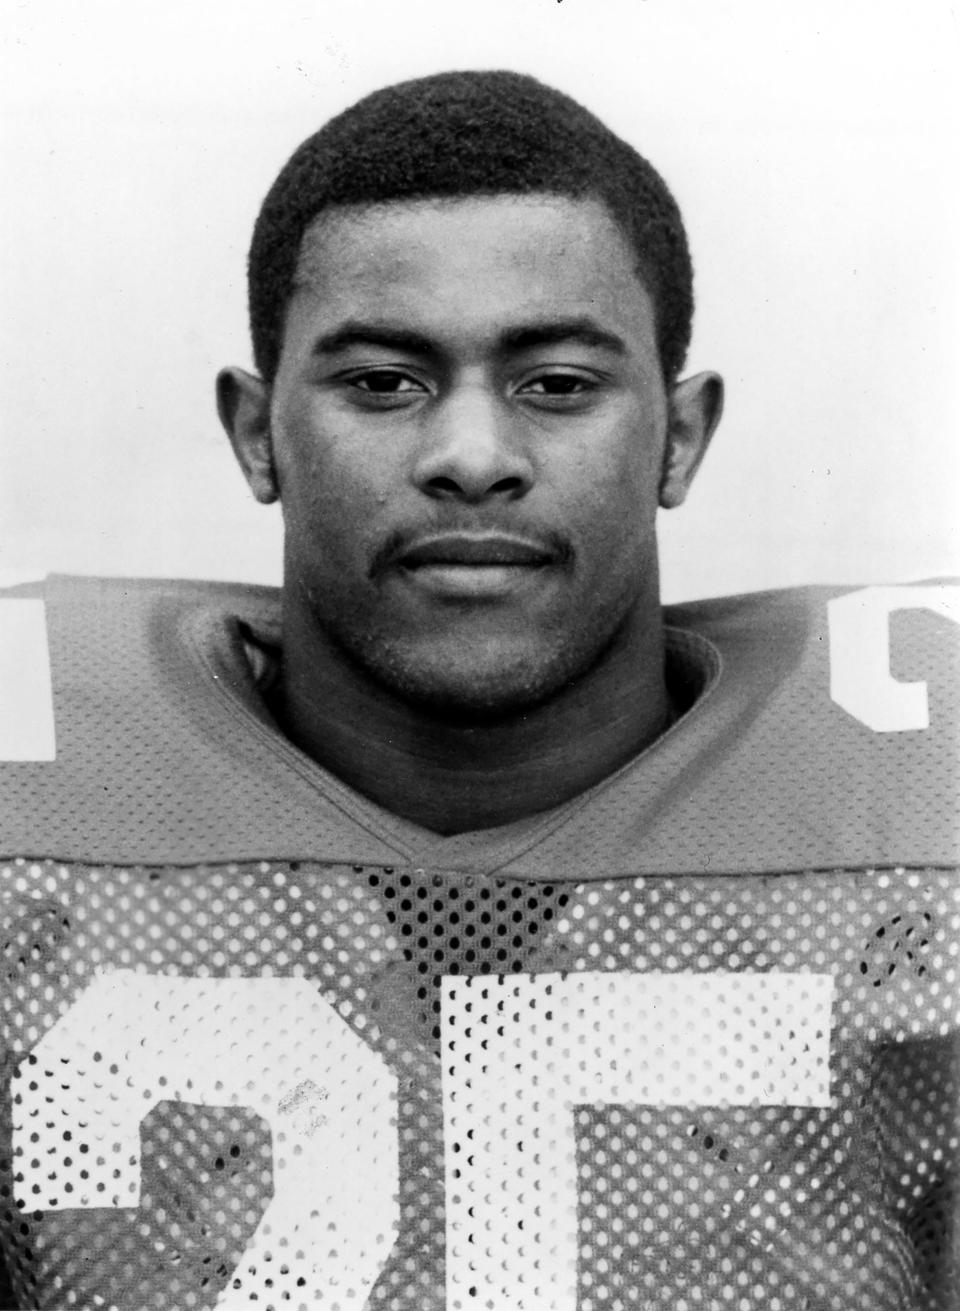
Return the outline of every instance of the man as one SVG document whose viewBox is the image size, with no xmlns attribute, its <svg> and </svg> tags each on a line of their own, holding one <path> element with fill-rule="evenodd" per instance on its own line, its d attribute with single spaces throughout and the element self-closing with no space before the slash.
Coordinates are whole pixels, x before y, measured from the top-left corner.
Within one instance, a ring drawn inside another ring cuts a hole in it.
<svg viewBox="0 0 960 1311">
<path fill-rule="evenodd" d="M 956 982 L 955 704 L 945 664 L 957 592 L 933 586 L 767 595 L 660 610 L 655 514 L 682 502 L 721 413 L 718 376 L 681 377 L 692 308 L 690 261 L 677 208 L 654 169 L 574 102 L 516 73 L 465 73 L 402 84 L 363 100 L 302 145 L 279 176 L 258 218 L 249 265 L 256 375 L 229 368 L 218 379 L 219 412 L 255 496 L 281 502 L 286 533 L 282 607 L 267 589 L 57 580 L 4 602 L 25 634 L 45 600 L 57 740 L 6 766 L 3 803 L 4 1115 L 0 1144 L 0 1220 L 14 1298 L 23 1306 L 421 1308 L 866 1311 L 953 1307 Z"/>
</svg>

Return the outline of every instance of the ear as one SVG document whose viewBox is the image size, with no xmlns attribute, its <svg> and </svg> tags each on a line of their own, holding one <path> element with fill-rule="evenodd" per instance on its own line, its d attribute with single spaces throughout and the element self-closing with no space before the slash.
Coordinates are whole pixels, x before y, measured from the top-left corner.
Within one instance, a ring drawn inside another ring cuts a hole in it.
<svg viewBox="0 0 960 1311">
<path fill-rule="evenodd" d="M 270 424 L 270 388 L 257 376 L 235 367 L 223 369 L 217 376 L 216 385 L 217 407 L 219 416 L 244 475 L 257 501 L 267 505 L 279 499 L 279 489 L 274 464 Z"/>
<path fill-rule="evenodd" d="M 669 397 L 668 428 L 660 490 L 660 505 L 664 508 L 673 508 L 682 504 L 722 414 L 724 389 L 722 378 L 716 373 L 704 372 L 676 383 Z"/>
</svg>

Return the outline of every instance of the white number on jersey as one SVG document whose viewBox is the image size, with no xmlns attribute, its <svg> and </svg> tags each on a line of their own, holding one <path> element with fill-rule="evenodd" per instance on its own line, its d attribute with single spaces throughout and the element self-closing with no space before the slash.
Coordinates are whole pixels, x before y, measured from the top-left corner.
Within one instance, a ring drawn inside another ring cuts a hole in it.
<svg viewBox="0 0 960 1311">
<path fill-rule="evenodd" d="M 960 586 L 942 584 L 927 586 L 869 587 L 829 601 L 828 606 L 830 673 L 830 695 L 835 702 L 869 728 L 877 732 L 922 730 L 930 726 L 926 683 L 896 681 L 890 673 L 890 614 L 900 609 L 928 609 L 960 623 Z"/>
<path fill-rule="evenodd" d="M 263 1293 L 264 1256 L 274 1253 L 269 1270 L 277 1300 L 362 1306 L 392 1246 L 399 1220 L 395 1077 L 380 1056 L 356 1035 L 310 981 L 302 978 L 180 978 L 123 971 L 100 975 L 34 1049 L 33 1060 L 23 1063 L 15 1086 L 13 1138 L 24 1179 L 21 1194 L 30 1207 L 137 1207 L 140 1200 L 140 1124 L 152 1107 L 165 1100 L 252 1107 L 272 1129 L 274 1194 L 241 1261 L 215 1305 L 220 1309 L 248 1307 Z M 88 1141 L 91 1149 L 82 1158 L 75 1153 L 76 1140 Z M 64 1129 L 70 1129 L 75 1144 L 63 1140 Z M 43 1196 L 53 1186 L 56 1198 Z"/>
<path fill-rule="evenodd" d="M 234 1310 L 255 1300 L 266 1253 L 282 1249 L 288 1289 L 273 1262 L 274 1293 L 297 1305 L 362 1307 L 391 1249 L 398 1224 L 398 1157 L 395 1077 L 307 980 L 298 978 L 180 978 L 121 971 L 99 976 L 21 1065 L 14 1100 L 14 1139 L 23 1199 L 34 1207 L 137 1207 L 140 1196 L 139 1126 L 161 1099 L 252 1107 L 270 1123 L 274 1142 L 274 1196 L 217 1307 Z M 575 1311 L 578 1213 L 573 1108 L 578 1105 L 828 1105 L 831 980 L 829 975 L 722 973 L 665 975 L 585 973 L 443 979 L 442 1031 L 448 1307 L 472 1305 L 471 1286 L 482 1290 L 478 1303 L 506 1311 L 529 1311 L 531 1289 L 539 1288 L 537 1307 Z M 65 1128 L 91 1145 L 83 1160 L 88 1177 L 66 1159 Z M 323 1094 L 321 1115 L 312 1099 L 297 1095 L 307 1088 Z M 44 1196 L 56 1177 L 56 1197 Z"/>
<path fill-rule="evenodd" d="M 724 973 L 688 974 L 575 973 L 528 976 L 447 978 L 443 984 L 443 1080 L 447 1226 L 447 1306 L 471 1306 L 470 1287 L 483 1290 L 478 1302 L 505 1311 L 528 1311 L 533 1305 L 556 1311 L 577 1311 L 578 1200 L 574 1111 L 577 1106 L 829 1105 L 829 1050 L 832 977 L 828 975 Z"/>
</svg>

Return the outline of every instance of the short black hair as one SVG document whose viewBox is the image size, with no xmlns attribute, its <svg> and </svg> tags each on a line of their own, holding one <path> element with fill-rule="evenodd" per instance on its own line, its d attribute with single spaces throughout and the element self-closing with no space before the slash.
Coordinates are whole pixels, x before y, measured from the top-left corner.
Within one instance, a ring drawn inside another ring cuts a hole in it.
<svg viewBox="0 0 960 1311">
<path fill-rule="evenodd" d="M 329 207 L 445 197 L 543 193 L 602 200 L 636 249 L 638 271 L 654 300 L 661 367 L 668 384 L 679 374 L 689 343 L 693 310 L 692 267 L 680 210 L 658 172 L 641 156 L 575 100 L 529 76 L 508 71 L 447 72 L 402 83 L 372 93 L 329 121 L 294 152 L 267 194 L 255 225 L 248 266 L 251 329 L 255 364 L 267 383 L 274 379 L 281 351 L 286 308 L 292 289 L 304 231 Z"/>
</svg>

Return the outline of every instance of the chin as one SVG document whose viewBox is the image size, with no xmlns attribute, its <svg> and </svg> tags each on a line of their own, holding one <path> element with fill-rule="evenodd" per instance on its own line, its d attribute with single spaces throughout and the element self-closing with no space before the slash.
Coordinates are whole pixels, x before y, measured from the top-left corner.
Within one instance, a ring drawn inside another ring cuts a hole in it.
<svg viewBox="0 0 960 1311">
<path fill-rule="evenodd" d="M 527 654 L 483 662 L 450 659 L 438 660 L 434 651 L 429 661 L 404 660 L 395 652 L 391 660 L 365 661 L 366 671 L 384 690 L 433 718 L 473 725 L 514 718 L 552 700 L 584 671 L 580 662 L 571 661 L 569 652 L 559 651 L 534 659 Z"/>
</svg>

